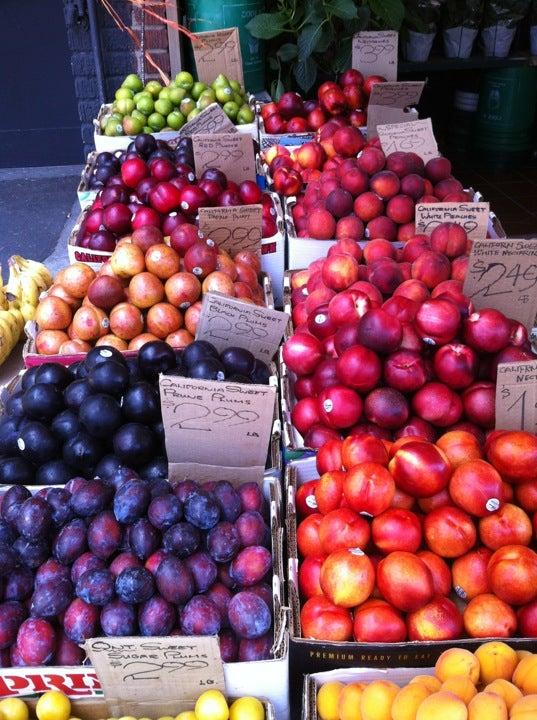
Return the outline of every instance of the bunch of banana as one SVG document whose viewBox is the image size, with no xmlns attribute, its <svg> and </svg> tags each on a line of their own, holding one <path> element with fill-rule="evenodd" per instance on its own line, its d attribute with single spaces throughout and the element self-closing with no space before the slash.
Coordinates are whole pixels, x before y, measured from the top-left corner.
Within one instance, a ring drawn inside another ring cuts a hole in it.
<svg viewBox="0 0 537 720">
<path fill-rule="evenodd" d="M 0 268 L 0 365 L 5 361 L 22 336 L 25 322 L 34 318 L 40 294 L 49 288 L 52 283 L 52 277 L 46 266 L 40 263 L 17 256 L 11 256 L 8 261 L 9 271 L 8 285 L 2 286 Z"/>
</svg>

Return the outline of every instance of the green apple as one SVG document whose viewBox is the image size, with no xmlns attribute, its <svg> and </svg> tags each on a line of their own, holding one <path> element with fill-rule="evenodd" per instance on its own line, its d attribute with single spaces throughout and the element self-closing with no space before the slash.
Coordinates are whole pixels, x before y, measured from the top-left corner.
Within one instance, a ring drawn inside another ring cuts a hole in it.
<svg viewBox="0 0 537 720">
<path fill-rule="evenodd" d="M 191 73 L 184 71 L 180 71 L 175 77 L 174 81 L 177 86 L 189 90 L 193 87 L 194 83 L 194 79 Z"/>
<path fill-rule="evenodd" d="M 121 86 L 131 89 L 135 94 L 143 89 L 143 83 L 139 76 L 133 73 L 126 76 Z"/>
<path fill-rule="evenodd" d="M 159 98 L 157 99 L 170 100 L 170 90 L 169 86 L 165 86 L 160 92 L 159 94 Z"/>
<path fill-rule="evenodd" d="M 218 86 L 215 91 L 217 99 L 219 103 L 223 104 L 229 101 L 233 100 L 234 94 L 230 86 Z"/>
<path fill-rule="evenodd" d="M 175 109 L 167 116 L 166 120 L 169 126 L 174 130 L 178 130 L 184 125 L 186 121 L 185 117 L 179 110 Z"/>
<path fill-rule="evenodd" d="M 145 85 L 145 90 L 150 93 L 153 99 L 157 99 L 162 89 L 162 85 L 156 80 L 151 80 Z"/>
<path fill-rule="evenodd" d="M 241 125 L 248 124 L 253 122 L 255 116 L 253 111 L 248 104 L 243 104 L 240 108 L 237 114 L 237 124 Z"/>
<path fill-rule="evenodd" d="M 224 104 L 222 108 L 225 113 L 229 119 L 235 122 L 239 109 L 239 105 L 233 101 L 229 101 Z"/>
<path fill-rule="evenodd" d="M 163 99 L 159 98 L 155 103 L 155 111 L 161 115 L 166 116 L 171 113 L 173 109 L 173 105 L 171 101 L 167 99 Z"/>
<path fill-rule="evenodd" d="M 135 103 L 133 99 L 125 98 L 120 98 L 115 104 L 118 112 L 124 115 L 129 115 L 136 107 Z"/>
<path fill-rule="evenodd" d="M 121 87 L 116 90 L 115 94 L 115 98 L 116 100 L 125 99 L 133 99 L 134 94 L 132 90 L 126 87 Z"/>
<path fill-rule="evenodd" d="M 137 118 L 127 115 L 123 120 L 122 126 L 125 134 L 130 135 L 136 135 L 141 133 L 144 127 L 144 123 L 141 119 Z"/>
<path fill-rule="evenodd" d="M 215 89 L 215 91 L 217 87 L 227 86 L 228 88 L 230 84 L 228 79 L 224 74 L 220 73 L 215 79 L 212 84 L 213 89 Z"/>
<path fill-rule="evenodd" d="M 154 111 L 155 107 L 155 103 L 152 97 L 150 95 L 141 98 L 136 105 L 137 110 L 138 110 L 146 115 L 150 115 Z"/>
<path fill-rule="evenodd" d="M 131 117 L 140 119 L 141 120 L 143 125 L 145 125 L 147 121 L 147 115 L 143 113 L 137 109 L 134 109 L 131 113 Z"/>
<path fill-rule="evenodd" d="M 170 94 L 169 98 L 171 102 L 175 105 L 179 105 L 181 101 L 185 98 L 187 93 L 186 89 L 174 86 L 170 88 Z"/>
<path fill-rule="evenodd" d="M 144 125 L 143 132 L 145 134 L 150 134 L 154 132 L 152 128 L 146 125 L 145 127 Z"/>
<path fill-rule="evenodd" d="M 133 98 L 134 102 L 137 103 L 143 98 L 148 98 L 152 100 L 152 96 L 149 92 L 142 90 L 142 91 L 135 93 L 134 97 Z"/>
<path fill-rule="evenodd" d="M 233 90 L 233 91 L 242 95 L 243 91 L 242 87 L 238 81 L 234 80 L 230 80 L 229 82 L 230 86 Z"/>
<path fill-rule="evenodd" d="M 164 116 L 157 112 L 154 112 L 148 117 L 147 124 L 151 127 L 153 132 L 158 132 L 162 130 L 166 124 L 166 120 Z"/>
<path fill-rule="evenodd" d="M 195 82 L 190 93 L 193 98 L 193 99 L 198 100 L 203 91 L 207 89 L 208 87 L 205 83 L 201 82 L 197 81 L 199 82 Z"/>
<path fill-rule="evenodd" d="M 186 116 L 197 106 L 195 102 L 191 97 L 186 97 L 180 102 L 179 109 L 182 114 Z"/>
<path fill-rule="evenodd" d="M 187 116 L 187 121 L 189 121 L 201 113 L 201 111 L 199 108 L 195 107 L 194 108 Z"/>
<path fill-rule="evenodd" d="M 124 134 L 122 123 L 115 118 L 110 117 L 106 123 L 104 130 L 104 134 L 111 137 L 120 136 Z"/>
</svg>

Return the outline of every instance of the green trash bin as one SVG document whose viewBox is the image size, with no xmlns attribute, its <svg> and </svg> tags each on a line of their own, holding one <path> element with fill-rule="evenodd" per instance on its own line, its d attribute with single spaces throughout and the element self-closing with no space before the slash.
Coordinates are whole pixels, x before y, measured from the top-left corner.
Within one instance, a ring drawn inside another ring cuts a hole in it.
<svg viewBox="0 0 537 720">
<path fill-rule="evenodd" d="M 186 24 L 192 32 L 200 32 L 234 27 L 238 28 L 239 32 L 245 84 L 245 88 L 252 93 L 265 89 L 264 45 L 262 41 L 254 37 L 246 30 L 245 25 L 256 15 L 265 11 L 265 0 L 186 0 L 185 6 Z"/>
<path fill-rule="evenodd" d="M 531 152 L 537 97 L 537 69 L 532 67 L 516 67 L 484 72 L 480 90 L 475 130 L 475 150 L 482 157 L 496 163 L 516 162 L 524 159 Z"/>
</svg>

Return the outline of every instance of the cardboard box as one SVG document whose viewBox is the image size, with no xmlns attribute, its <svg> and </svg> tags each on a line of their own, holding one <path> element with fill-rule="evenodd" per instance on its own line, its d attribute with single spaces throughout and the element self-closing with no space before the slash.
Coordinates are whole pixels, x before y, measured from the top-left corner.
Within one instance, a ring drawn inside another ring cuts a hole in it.
<svg viewBox="0 0 537 720">
<path fill-rule="evenodd" d="M 88 180 L 92 173 L 97 155 L 97 151 L 93 151 L 88 154 L 86 161 L 86 164 L 82 170 L 80 183 L 77 188 L 77 195 L 81 210 L 91 206 L 97 196 L 99 189 L 90 189 L 88 186 Z"/>
<path fill-rule="evenodd" d="M 328 642 L 303 638 L 301 634 L 300 615 L 300 602 L 298 586 L 298 572 L 299 562 L 296 538 L 297 521 L 296 517 L 295 494 L 297 488 L 305 482 L 318 477 L 314 456 L 288 464 L 285 471 L 286 518 L 285 522 L 288 553 L 287 579 L 288 583 L 288 600 L 290 607 L 290 626 L 291 646 L 290 650 L 291 688 L 299 679 L 300 673 L 309 673 L 343 667 L 384 668 L 404 667 L 415 668 L 431 667 L 443 651 L 450 647 L 459 646 L 473 651 L 485 640 L 464 638 L 446 641 L 410 641 L 395 643 Z M 517 649 L 535 649 L 535 639 L 521 638 L 511 638 L 507 641 Z"/>
<path fill-rule="evenodd" d="M 300 133 L 292 133 L 270 134 L 265 131 L 264 122 L 258 110 L 257 118 L 258 124 L 258 129 L 260 149 L 263 150 L 274 145 L 294 146 L 297 147 L 314 140 L 316 136 L 316 131 Z M 360 127 L 360 131 L 366 138 L 367 132 L 367 127 Z"/>
</svg>

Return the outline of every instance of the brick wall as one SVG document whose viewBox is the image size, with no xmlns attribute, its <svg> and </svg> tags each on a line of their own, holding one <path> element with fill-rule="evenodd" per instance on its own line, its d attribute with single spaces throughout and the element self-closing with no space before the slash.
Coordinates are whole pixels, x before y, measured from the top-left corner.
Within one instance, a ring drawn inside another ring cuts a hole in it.
<svg viewBox="0 0 537 720">
<path fill-rule="evenodd" d="M 98 94 L 96 74 L 89 27 L 86 21 L 76 25 L 67 27 L 68 44 L 71 54 L 71 64 L 81 126 L 81 132 L 85 154 L 93 150 L 93 120 L 97 115 L 100 105 Z M 128 34 L 119 29 L 112 18 L 97 1 L 97 8 L 105 81 L 105 100 L 111 101 L 117 88 L 127 74 L 141 71 L 141 58 Z M 164 72 L 169 73 L 170 68 L 166 25 L 146 15 L 146 47 Z M 141 11 L 126 0 L 110 0 L 113 6 L 127 26 L 131 26 L 139 36 L 141 27 Z M 145 61 L 146 79 L 158 78 L 158 73 Z"/>
</svg>

